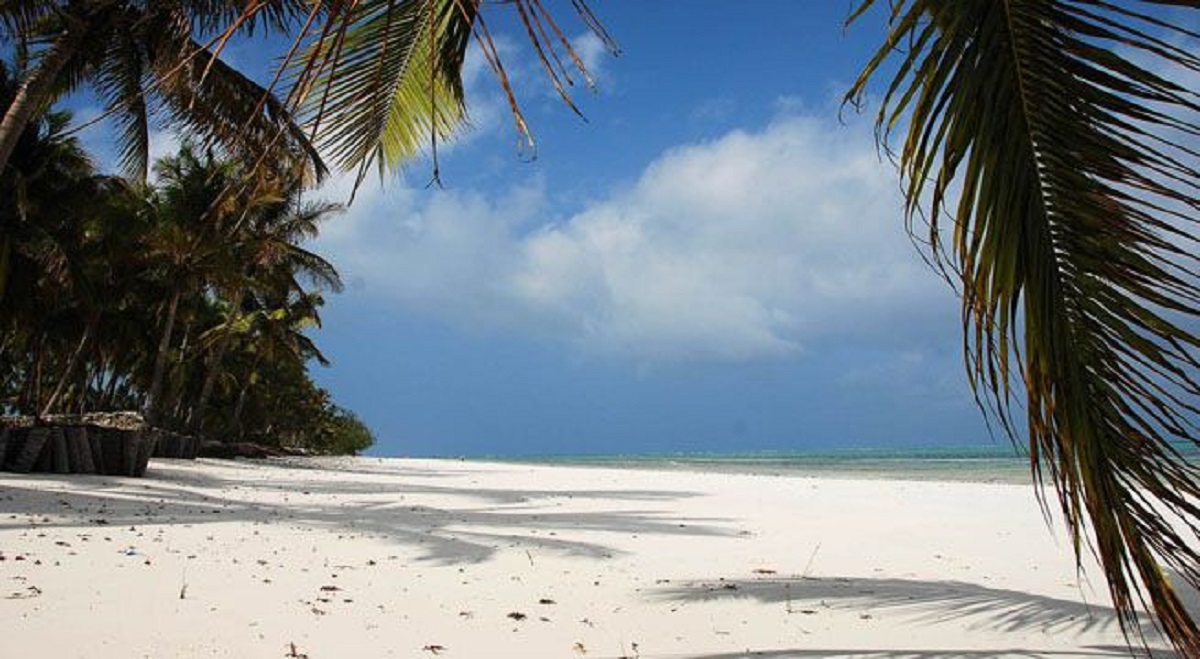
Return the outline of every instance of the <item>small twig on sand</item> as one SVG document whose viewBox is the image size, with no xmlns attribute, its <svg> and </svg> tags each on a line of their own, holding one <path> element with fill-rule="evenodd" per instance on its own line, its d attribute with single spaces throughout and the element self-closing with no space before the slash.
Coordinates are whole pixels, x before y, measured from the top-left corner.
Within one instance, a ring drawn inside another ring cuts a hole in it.
<svg viewBox="0 0 1200 659">
<path fill-rule="evenodd" d="M 817 543 L 809 558 L 803 571 L 800 576 L 801 580 L 810 578 L 811 571 L 816 557 L 821 547 L 821 543 Z M 792 606 L 792 598 L 790 588 L 790 583 L 784 582 L 786 605 L 785 611 L 789 614 L 795 613 Z"/>
<path fill-rule="evenodd" d="M 821 547 L 821 543 L 817 543 L 801 575 L 801 579 L 808 579 L 815 559 L 815 558 Z"/>
</svg>

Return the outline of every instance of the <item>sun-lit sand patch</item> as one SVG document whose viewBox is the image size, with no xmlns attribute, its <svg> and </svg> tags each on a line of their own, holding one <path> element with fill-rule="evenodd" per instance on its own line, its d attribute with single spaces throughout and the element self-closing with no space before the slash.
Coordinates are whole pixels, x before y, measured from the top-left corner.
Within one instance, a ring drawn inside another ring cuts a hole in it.
<svg viewBox="0 0 1200 659">
<path fill-rule="evenodd" d="M 1068 542 L 1047 528 L 1029 486 L 965 483 L 875 481 L 358 458 L 284 463 L 155 461 L 146 479 L 2 475 L 0 487 L 0 655 L 60 657 L 574 657 L 1114 657 L 1129 656 L 1097 572 L 1091 585 L 1076 576 Z"/>
</svg>

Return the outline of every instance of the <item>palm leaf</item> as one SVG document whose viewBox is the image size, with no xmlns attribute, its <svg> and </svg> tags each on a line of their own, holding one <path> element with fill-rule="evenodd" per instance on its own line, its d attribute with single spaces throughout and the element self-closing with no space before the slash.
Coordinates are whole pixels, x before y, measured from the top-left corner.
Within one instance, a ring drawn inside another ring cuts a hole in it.
<svg viewBox="0 0 1200 659">
<path fill-rule="evenodd" d="M 527 146 L 533 148 L 532 137 L 495 44 L 485 22 L 483 0 L 324 0 L 319 11 L 314 10 L 284 63 L 292 77 L 291 101 L 298 106 L 320 143 L 329 148 L 334 160 L 346 170 L 358 170 L 360 182 L 373 163 L 383 170 L 396 169 L 428 146 L 434 161 L 434 181 L 438 180 L 437 161 L 438 142 L 453 137 L 466 122 L 461 75 L 467 47 L 473 36 L 506 95 L 518 132 Z M 514 11 L 547 75 L 564 102 L 578 113 L 566 87 L 574 83 L 569 70 L 574 69 L 591 85 L 591 77 L 581 57 L 542 0 L 513 0 L 499 4 Z M 595 33 L 615 55 L 619 50 L 584 0 L 571 0 L 570 4 L 588 29 Z M 292 56 L 302 43 L 307 47 L 299 57 Z"/>
<path fill-rule="evenodd" d="M 474 11 L 473 3 L 456 0 L 389 0 L 355 3 L 331 17 L 304 57 L 297 60 L 297 84 L 305 88 L 303 113 L 317 131 L 318 142 L 329 149 L 332 159 L 346 169 L 359 169 L 360 175 L 373 164 L 392 169 L 419 153 L 431 141 L 450 138 L 465 120 L 460 70 L 470 38 Z"/>
<path fill-rule="evenodd" d="M 1195 145 L 1200 134 L 1199 97 L 1163 71 L 1200 71 L 1200 57 L 1176 43 L 1197 37 L 1163 16 L 1167 6 L 1196 7 L 1192 2 L 1157 0 L 1113 4 L 1100 0 L 899 0 L 891 3 L 889 37 L 846 98 L 861 102 L 870 79 L 889 61 L 896 66 L 877 118 L 882 142 L 904 129 L 897 159 L 906 184 L 908 222 L 925 216 L 937 259 L 953 271 L 962 290 L 966 358 L 974 388 L 1015 440 L 1019 433 L 1014 403 L 1023 403 L 1034 478 L 1052 480 L 1079 559 L 1086 544 L 1097 554 L 1126 634 L 1136 633 L 1137 607 L 1146 596 L 1165 633 L 1184 656 L 1200 657 L 1200 630 L 1183 607 L 1162 566 L 1200 587 L 1200 472 L 1176 451 L 1177 443 L 1197 444 L 1200 296 L 1196 251 L 1196 211 L 1200 209 L 1200 182 Z M 854 17 L 877 3 L 865 0 Z M 1023 397 L 1009 385 L 1020 378 Z"/>
<path fill-rule="evenodd" d="M 146 67 L 133 36 L 128 30 L 113 30 L 109 36 L 112 43 L 100 47 L 108 49 L 106 55 L 100 60 L 95 82 L 98 93 L 109 102 L 107 110 L 114 118 L 119 132 L 118 140 L 121 150 L 121 167 L 128 176 L 137 180 L 145 180 L 149 165 L 150 135 L 148 109 L 143 89 L 147 79 Z"/>
<path fill-rule="evenodd" d="M 189 42 L 181 50 L 182 58 L 159 58 L 153 63 L 158 83 L 157 91 L 172 116 L 173 124 L 192 134 L 202 137 L 207 144 L 220 144 L 229 152 L 259 165 L 273 165 L 279 162 L 301 162 L 318 179 L 324 176 L 326 169 L 319 154 L 282 102 L 261 86 L 235 69 L 195 42 Z"/>
</svg>

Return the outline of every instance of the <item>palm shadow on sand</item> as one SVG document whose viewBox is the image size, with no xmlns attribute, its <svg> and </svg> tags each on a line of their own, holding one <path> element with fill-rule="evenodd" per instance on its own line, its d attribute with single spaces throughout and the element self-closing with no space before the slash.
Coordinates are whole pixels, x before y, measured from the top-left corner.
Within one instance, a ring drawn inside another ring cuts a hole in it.
<svg viewBox="0 0 1200 659">
<path fill-rule="evenodd" d="M 864 616 L 899 615 L 907 617 L 913 624 L 930 626 L 949 623 L 969 629 L 1020 632 L 1036 631 L 1044 634 L 1121 633 L 1116 611 L 1106 606 L 960 581 L 891 578 L 797 577 L 738 580 L 696 581 L 650 592 L 647 596 L 658 601 L 703 602 L 747 598 L 784 606 L 788 612 L 799 617 L 818 616 L 827 611 L 852 611 Z M 1000 648 L 985 650 L 935 650 L 891 649 L 886 651 L 843 649 L 801 649 L 741 654 L 698 655 L 688 659 L 723 659 L 735 657 L 828 657 L 872 659 L 886 657 L 938 659 L 997 657 L 1048 657 L 1062 656 L 1131 657 L 1131 649 L 1123 645 L 1092 645 L 1068 652 L 1014 648 Z M 1136 637 L 1132 641 L 1139 646 L 1135 656 L 1174 657 L 1173 653 L 1162 649 L 1159 634 L 1147 620 L 1140 630 L 1152 650 L 1149 654 Z"/>
<path fill-rule="evenodd" d="M 668 501 L 696 496 L 690 492 L 587 489 L 494 489 L 444 485 L 437 482 L 449 474 L 423 470 L 410 474 L 387 472 L 388 478 L 370 482 L 348 482 L 334 478 L 312 480 L 286 466 L 263 463 L 222 463 L 223 467 L 237 469 L 244 477 L 228 480 L 191 468 L 189 463 L 158 463 L 145 480 L 94 476 L 32 476 L 37 485 L 18 487 L 0 480 L 0 528 L 115 526 L 241 522 L 287 525 L 322 532 L 372 537 L 418 550 L 418 560 L 444 565 L 485 562 L 501 550 L 512 548 L 597 559 L 613 558 L 620 551 L 594 538 L 596 533 L 712 537 L 737 535 L 723 520 L 710 518 L 681 519 L 653 509 L 570 510 L 569 501 L 586 499 L 620 502 Z M 446 506 L 431 506 L 420 503 L 428 495 L 437 496 Z M 18 497 L 4 496 L 17 489 L 23 490 Z M 579 533 L 593 534 L 587 539 L 578 538 Z"/>
</svg>

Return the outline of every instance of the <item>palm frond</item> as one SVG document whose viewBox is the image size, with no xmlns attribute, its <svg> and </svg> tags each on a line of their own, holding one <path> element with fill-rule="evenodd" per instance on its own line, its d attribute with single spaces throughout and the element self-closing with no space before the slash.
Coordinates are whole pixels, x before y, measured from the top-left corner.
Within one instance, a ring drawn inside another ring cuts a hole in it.
<svg viewBox="0 0 1200 659">
<path fill-rule="evenodd" d="M 1196 587 L 1200 580 L 1200 471 L 1176 452 L 1176 443 L 1197 444 L 1200 289 L 1196 244 L 1200 189 L 1197 146 L 1200 141 L 1200 96 L 1174 80 L 1179 73 L 1200 71 L 1196 48 L 1179 45 L 1198 37 L 1164 15 L 1196 3 L 1156 0 L 1115 4 L 1100 0 L 898 0 L 890 3 L 889 37 L 846 98 L 861 102 L 870 79 L 890 60 L 897 65 L 877 118 L 882 143 L 903 130 L 898 162 L 906 184 L 908 218 L 927 217 L 936 257 L 956 272 L 962 291 L 966 359 L 977 397 L 988 404 L 1015 441 L 1019 433 L 1013 403 L 1022 403 L 1034 475 L 1052 481 L 1079 554 L 1089 544 L 1097 555 L 1127 635 L 1135 633 L 1138 607 L 1146 596 L 1167 636 L 1184 656 L 1200 657 L 1200 630 L 1184 608 L 1163 571 L 1164 564 Z M 1018 378 L 1024 382 L 1023 396 L 1009 387 Z M 865 0 L 858 14 L 877 3 Z"/>
<path fill-rule="evenodd" d="M 128 30 L 113 30 L 110 36 L 113 42 L 107 45 L 108 54 L 100 60 L 96 77 L 96 88 L 100 95 L 107 100 L 109 113 L 115 118 L 119 134 L 117 139 L 121 149 L 120 165 L 125 173 L 136 180 L 145 180 L 149 165 L 149 114 L 143 89 L 147 81 L 147 74 L 145 62 L 137 45 Z"/>
<path fill-rule="evenodd" d="M 49 3 L 44 0 L 0 0 L 0 26 L 15 39 L 23 40 L 29 32 L 31 27 L 41 21 L 54 12 L 56 8 L 53 3 Z"/>
<path fill-rule="evenodd" d="M 304 97 L 303 114 L 315 127 L 319 143 L 329 148 L 332 159 L 344 168 L 364 172 L 374 164 L 391 169 L 416 155 L 433 140 L 450 138 L 465 120 L 460 72 L 470 38 L 475 5 L 463 0 L 393 0 L 357 3 L 332 17 L 304 57 L 296 61 L 298 84 L 310 90 Z"/>
<path fill-rule="evenodd" d="M 316 179 L 323 177 L 327 171 L 321 157 L 283 103 L 261 86 L 235 69 L 195 42 L 188 42 L 182 49 L 178 58 L 157 58 L 154 64 L 158 85 L 156 90 L 163 100 L 176 126 L 202 138 L 209 145 L 220 144 L 231 154 L 246 158 L 248 162 L 276 166 L 280 163 L 301 161 Z"/>
<path fill-rule="evenodd" d="M 324 0 L 321 13 L 314 9 L 284 63 L 291 73 L 293 105 L 298 106 L 320 143 L 330 148 L 335 161 L 346 170 L 358 170 L 360 181 L 373 164 L 382 170 L 394 170 L 428 146 L 434 161 L 434 182 L 438 181 L 437 144 L 453 136 L 466 124 L 461 74 L 467 47 L 473 36 L 506 96 L 520 136 L 530 149 L 534 147 L 531 133 L 484 17 L 483 0 Z M 541 65 L 563 101 L 578 113 L 567 88 L 573 84 L 572 71 L 579 73 L 590 87 L 593 81 L 584 61 L 542 0 L 514 0 L 500 4 L 515 12 Z M 581 21 L 616 55 L 619 50 L 585 0 L 570 0 Z M 307 45 L 302 54 L 296 55 L 301 44 Z"/>
</svg>

